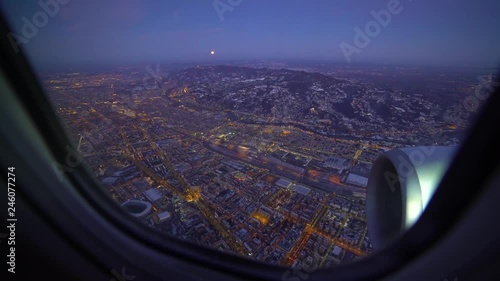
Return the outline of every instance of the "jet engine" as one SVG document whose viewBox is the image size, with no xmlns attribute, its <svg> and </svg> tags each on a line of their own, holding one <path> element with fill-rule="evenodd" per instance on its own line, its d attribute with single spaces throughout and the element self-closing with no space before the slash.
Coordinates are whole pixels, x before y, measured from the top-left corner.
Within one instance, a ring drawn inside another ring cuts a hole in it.
<svg viewBox="0 0 500 281">
<path fill-rule="evenodd" d="M 428 146 L 415 147 L 395 149 L 381 154 L 374 163 L 370 173 L 367 188 L 367 201 L 366 203 L 369 235 L 375 250 L 385 247 L 415 223 L 429 202 L 453 158 L 456 147 Z"/>
</svg>

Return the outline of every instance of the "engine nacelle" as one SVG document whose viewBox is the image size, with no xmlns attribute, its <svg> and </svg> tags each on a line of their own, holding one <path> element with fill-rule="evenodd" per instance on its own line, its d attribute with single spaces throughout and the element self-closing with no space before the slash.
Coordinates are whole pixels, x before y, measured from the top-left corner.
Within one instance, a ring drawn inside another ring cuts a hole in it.
<svg viewBox="0 0 500 281">
<path fill-rule="evenodd" d="M 403 232 L 411 227 L 419 217 L 429 202 L 453 158 L 456 147 L 428 146 L 415 147 L 396 149 L 386 152 L 377 158 L 371 170 L 367 187 L 367 200 L 366 204 L 369 236 L 375 250 L 383 248 L 393 241 Z"/>
</svg>

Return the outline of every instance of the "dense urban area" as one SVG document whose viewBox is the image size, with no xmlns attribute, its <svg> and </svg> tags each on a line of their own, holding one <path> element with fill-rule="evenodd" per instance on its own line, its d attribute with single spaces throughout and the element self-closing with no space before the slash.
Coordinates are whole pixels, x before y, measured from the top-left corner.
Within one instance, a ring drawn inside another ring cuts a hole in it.
<svg viewBox="0 0 500 281">
<path fill-rule="evenodd" d="M 229 65 L 193 65 L 176 69 L 158 65 L 102 71 L 65 73 L 45 75 L 43 81 L 54 106 L 75 146 L 96 179 L 125 210 L 146 224 L 171 236 L 223 251 L 274 264 L 298 267 L 314 266 L 325 267 L 351 262 L 373 252 L 367 228 L 365 205 L 367 181 L 373 162 L 380 153 L 398 147 L 421 145 L 456 145 L 460 143 L 475 112 L 460 107 L 468 96 L 474 95 L 476 87 L 493 76 L 457 69 L 427 69 L 415 67 L 299 65 L 278 63 L 242 63 Z"/>
</svg>

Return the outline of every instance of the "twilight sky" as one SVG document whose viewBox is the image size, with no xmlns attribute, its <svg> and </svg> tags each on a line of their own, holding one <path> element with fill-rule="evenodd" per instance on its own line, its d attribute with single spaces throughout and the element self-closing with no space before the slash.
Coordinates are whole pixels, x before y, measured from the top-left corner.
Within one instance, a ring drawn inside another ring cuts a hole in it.
<svg viewBox="0 0 500 281">
<path fill-rule="evenodd" d="M 347 62 L 340 45 L 342 41 L 358 50 L 349 56 L 353 63 L 375 63 L 472 66 L 497 66 L 500 61 L 500 0 L 400 0 L 400 4 L 386 26 L 381 26 L 377 35 L 374 28 L 369 43 L 363 46 L 355 43 L 356 26 L 364 31 L 367 24 L 374 19 L 370 11 L 388 10 L 388 4 L 395 0 L 216 0 L 221 11 L 217 12 L 213 0 L 57 0 L 67 4 L 58 4 L 59 10 L 48 16 L 44 26 L 43 9 L 37 0 L 0 0 L 3 9 L 13 27 L 18 42 L 36 64 L 73 65 L 81 63 L 119 63 L 179 61 L 218 61 L 242 59 L 309 59 L 339 62 Z M 37 14 L 39 26 L 37 33 L 25 27 L 24 16 L 31 24 L 36 22 Z M 215 57 L 209 54 L 213 48 L 216 52 Z M 230 11 L 223 12 L 224 7 L 231 7 Z M 39 0 L 44 3 L 56 0 Z"/>
</svg>

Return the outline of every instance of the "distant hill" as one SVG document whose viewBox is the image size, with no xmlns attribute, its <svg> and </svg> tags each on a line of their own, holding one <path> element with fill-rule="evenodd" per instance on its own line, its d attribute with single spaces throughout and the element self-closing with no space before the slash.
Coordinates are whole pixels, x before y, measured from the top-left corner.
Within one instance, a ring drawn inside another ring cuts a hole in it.
<svg viewBox="0 0 500 281">
<path fill-rule="evenodd" d="M 282 69 L 252 68 L 251 67 L 222 66 L 202 66 L 189 68 L 172 74 L 169 79 L 190 90 L 177 98 L 187 104 L 195 104 L 205 107 L 220 110 L 233 110 L 259 116 L 300 122 L 312 125 L 317 123 L 325 126 L 324 119 L 333 121 L 326 130 L 332 132 L 373 134 L 382 132 L 392 127 L 404 131 L 414 131 L 425 123 L 439 121 L 443 110 L 428 96 L 414 96 L 386 88 L 378 89 L 353 80 L 341 79 L 318 73 Z"/>
</svg>

